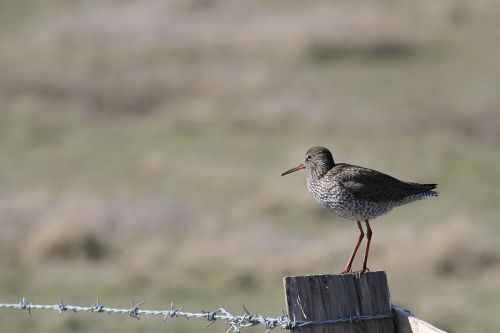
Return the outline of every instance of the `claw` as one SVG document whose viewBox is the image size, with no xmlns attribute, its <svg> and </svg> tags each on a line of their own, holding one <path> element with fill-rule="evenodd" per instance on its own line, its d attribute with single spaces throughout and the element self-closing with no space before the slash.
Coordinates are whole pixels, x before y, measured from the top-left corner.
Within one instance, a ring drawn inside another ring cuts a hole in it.
<svg viewBox="0 0 500 333">
<path fill-rule="evenodd" d="M 362 275 L 368 271 L 370 271 L 369 268 L 365 267 L 363 269 L 355 272 L 353 272 L 356 276 L 358 279 L 362 277 Z"/>
<path fill-rule="evenodd" d="M 351 267 L 346 267 L 344 270 L 338 273 L 339 275 L 343 275 L 347 274 L 352 273 L 352 271 Z"/>
</svg>

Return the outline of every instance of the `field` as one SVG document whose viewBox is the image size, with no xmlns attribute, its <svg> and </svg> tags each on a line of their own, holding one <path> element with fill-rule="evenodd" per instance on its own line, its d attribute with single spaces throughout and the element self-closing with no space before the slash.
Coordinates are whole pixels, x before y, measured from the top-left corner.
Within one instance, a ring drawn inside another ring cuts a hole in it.
<svg viewBox="0 0 500 333">
<path fill-rule="evenodd" d="M 103 304 L 118 307 L 145 300 L 144 308 L 169 308 L 171 300 L 190 311 L 211 310 L 222 307 L 241 314 L 243 305 L 254 312 L 277 317 L 284 307 L 282 276 L 316 273 L 340 272 L 357 237 L 356 225 L 336 217 L 320 207 L 305 189 L 305 172 L 280 177 L 280 173 L 302 161 L 306 149 L 317 144 L 331 148 L 335 160 L 370 167 L 405 180 L 438 183 L 441 196 L 402 207 L 374 221 L 370 269 L 387 271 L 393 301 L 438 327 L 453 332 L 494 332 L 500 325 L 500 259 L 500 5 L 496 1 L 346 2 L 191 0 L 153 1 L 24 1 L 0 0 L 0 303 L 18 302 L 23 295 L 35 303 L 56 303 L 61 296 L 68 303 L 91 305 L 98 296 Z M 0 311 L 2 330 L 9 332 L 158 332 L 226 331 L 221 323 L 205 329 L 199 321 L 118 318 L 114 317 L 33 312 L 31 320 L 22 312 Z M 262 326 L 248 332 L 262 332 Z"/>
</svg>

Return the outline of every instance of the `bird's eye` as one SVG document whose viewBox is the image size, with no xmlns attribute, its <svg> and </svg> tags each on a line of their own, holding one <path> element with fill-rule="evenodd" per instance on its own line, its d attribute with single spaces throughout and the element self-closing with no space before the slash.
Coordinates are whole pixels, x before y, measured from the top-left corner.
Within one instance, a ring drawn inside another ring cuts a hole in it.
<svg viewBox="0 0 500 333">
<path fill-rule="evenodd" d="M 305 160 L 308 161 L 311 159 L 311 155 L 307 155 Z"/>
</svg>

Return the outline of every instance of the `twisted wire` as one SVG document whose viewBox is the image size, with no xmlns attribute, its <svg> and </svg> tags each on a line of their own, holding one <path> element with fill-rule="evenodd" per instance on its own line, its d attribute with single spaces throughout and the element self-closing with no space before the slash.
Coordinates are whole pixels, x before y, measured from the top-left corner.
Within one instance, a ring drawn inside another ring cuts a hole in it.
<svg viewBox="0 0 500 333">
<path fill-rule="evenodd" d="M 363 321 L 390 318 L 394 317 L 392 312 L 384 314 L 366 315 L 355 314 L 350 316 L 341 317 L 325 320 L 318 320 L 302 321 L 291 318 L 285 314 L 275 318 L 268 317 L 261 315 L 252 314 L 243 306 L 245 314 L 241 315 L 235 315 L 222 308 L 212 311 L 191 312 L 183 311 L 183 307 L 177 308 L 172 301 L 169 310 L 149 310 L 139 308 L 144 302 L 135 304 L 132 300 L 130 308 L 113 308 L 102 305 L 98 298 L 96 303 L 90 306 L 84 306 L 65 304 L 61 298 L 57 304 L 46 305 L 40 304 L 34 304 L 23 298 L 19 303 L 7 304 L 0 303 L 0 309 L 14 309 L 27 311 L 31 319 L 31 310 L 52 310 L 57 311 L 61 314 L 68 311 L 79 313 L 83 312 L 92 313 L 120 314 L 129 316 L 138 319 L 143 316 L 161 316 L 165 322 L 168 318 L 205 318 L 208 322 L 205 326 L 210 326 L 218 320 L 225 322 L 229 327 L 226 333 L 232 332 L 237 333 L 244 328 L 259 325 L 263 325 L 267 331 L 277 328 L 286 329 L 292 329 L 312 325 L 320 325 L 342 323 L 359 323 Z"/>
</svg>

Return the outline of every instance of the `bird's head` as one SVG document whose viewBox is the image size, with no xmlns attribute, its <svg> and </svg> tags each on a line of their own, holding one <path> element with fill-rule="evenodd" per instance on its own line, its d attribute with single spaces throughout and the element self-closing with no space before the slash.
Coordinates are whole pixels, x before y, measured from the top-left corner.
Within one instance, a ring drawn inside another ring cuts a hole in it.
<svg viewBox="0 0 500 333">
<path fill-rule="evenodd" d="M 304 162 L 289 170 L 281 174 L 283 176 L 302 169 L 306 169 L 310 175 L 318 177 L 322 176 L 335 165 L 332 155 L 328 149 L 320 146 L 310 148 L 305 155 Z"/>
</svg>

